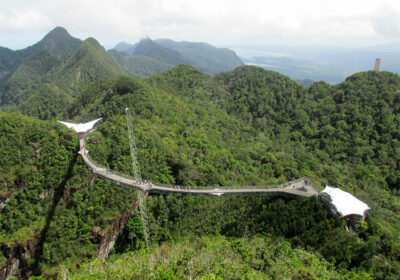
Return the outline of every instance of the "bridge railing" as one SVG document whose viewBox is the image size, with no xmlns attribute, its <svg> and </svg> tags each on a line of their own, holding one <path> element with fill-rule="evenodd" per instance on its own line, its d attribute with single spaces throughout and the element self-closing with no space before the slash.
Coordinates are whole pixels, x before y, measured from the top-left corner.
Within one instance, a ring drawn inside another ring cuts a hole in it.
<svg viewBox="0 0 400 280">
<path fill-rule="evenodd" d="M 157 187 L 168 188 L 180 189 L 185 190 L 222 190 L 231 189 L 231 190 L 248 188 L 255 189 L 278 188 L 284 185 L 268 185 L 248 186 L 239 186 L 241 185 L 235 186 L 194 186 L 176 185 L 161 183 L 157 183 L 149 181 L 146 181 L 152 183 L 153 185 Z"/>
<path fill-rule="evenodd" d="M 203 186 L 205 187 L 197 186 L 188 186 L 160 183 L 148 180 L 144 180 L 138 181 L 132 176 L 118 172 L 113 170 L 108 167 L 101 165 L 96 162 L 86 153 L 85 156 L 88 161 L 89 161 L 91 166 L 100 169 L 106 170 L 106 173 L 111 175 L 112 174 L 116 175 L 119 177 L 131 180 L 135 183 L 139 185 L 144 184 L 151 184 L 155 187 L 163 188 L 167 188 L 173 190 L 208 190 L 212 191 L 219 190 L 229 190 L 252 189 L 261 189 L 284 188 L 290 186 L 303 181 L 307 181 L 309 185 L 318 190 L 316 186 L 308 177 L 304 177 L 280 184 L 249 186 Z M 98 172 L 94 172 L 100 175 L 102 175 Z"/>
<path fill-rule="evenodd" d="M 108 167 L 101 165 L 96 162 L 86 153 L 85 156 L 92 166 L 93 166 L 100 169 L 105 169 L 108 175 L 109 174 L 114 174 L 120 177 L 125 178 L 130 180 L 134 180 L 136 179 L 132 176 L 125 174 L 119 172 L 111 169 Z"/>
<path fill-rule="evenodd" d="M 319 190 L 318 189 L 314 183 L 307 177 L 302 177 L 302 178 L 279 184 L 262 185 L 250 186 L 239 186 L 241 185 L 235 186 L 206 186 L 202 187 L 196 186 L 189 186 L 173 185 L 167 184 L 150 182 L 153 184 L 158 187 L 173 188 L 181 189 L 202 190 L 225 190 L 229 189 L 229 190 L 252 189 L 267 189 L 280 188 L 284 188 L 297 184 L 297 183 L 307 181 L 307 185 L 312 187 L 316 190 Z"/>
</svg>

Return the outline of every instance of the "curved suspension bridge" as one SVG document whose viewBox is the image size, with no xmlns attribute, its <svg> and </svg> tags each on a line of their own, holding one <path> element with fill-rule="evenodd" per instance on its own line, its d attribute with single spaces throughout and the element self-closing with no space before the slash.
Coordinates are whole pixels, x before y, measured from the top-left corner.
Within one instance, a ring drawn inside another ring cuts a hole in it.
<svg viewBox="0 0 400 280">
<path fill-rule="evenodd" d="M 306 177 L 278 185 L 258 186 L 240 186 L 234 187 L 230 186 L 208 187 L 202 187 L 184 186 L 161 184 L 146 180 L 142 180 L 140 168 L 137 158 L 137 150 L 134 137 L 134 133 L 131 120 L 129 108 L 126 108 L 126 119 L 129 137 L 130 148 L 134 177 L 116 172 L 98 164 L 90 158 L 86 149 L 85 139 L 93 129 L 93 127 L 101 118 L 85 123 L 76 124 L 60 121 L 59 122 L 65 125 L 69 128 L 73 128 L 78 133 L 80 141 L 80 153 L 85 163 L 97 175 L 120 185 L 129 186 L 147 193 L 153 192 L 164 193 L 204 194 L 208 194 L 220 196 L 224 194 L 257 193 L 271 193 L 291 195 L 309 197 L 314 195 L 318 196 L 320 192 L 314 183 Z"/>
<path fill-rule="evenodd" d="M 99 119 L 87 123 L 79 124 L 75 124 L 59 121 L 61 123 L 74 130 L 78 133 L 80 141 L 80 153 L 84 162 L 95 174 L 116 184 L 130 187 L 139 190 L 138 195 L 138 204 L 140 213 L 142 220 L 142 225 L 145 242 L 148 248 L 150 238 L 149 235 L 148 216 L 145 203 L 145 199 L 148 193 L 170 193 L 193 194 L 200 194 L 220 196 L 224 194 L 247 194 L 268 193 L 282 195 L 300 196 L 304 197 L 319 196 L 320 192 L 313 182 L 306 177 L 278 185 L 260 186 L 240 186 L 234 187 L 230 186 L 208 187 L 200 187 L 184 186 L 161 184 L 146 180 L 142 180 L 140 168 L 137 158 L 137 150 L 134 138 L 134 134 L 129 112 L 129 108 L 125 108 L 128 131 L 133 173 L 134 177 L 111 170 L 98 164 L 89 157 L 85 143 L 85 139 L 95 124 Z"/>
<path fill-rule="evenodd" d="M 207 194 L 219 196 L 225 194 L 263 193 L 273 193 L 285 195 L 291 195 L 309 197 L 320 193 L 318 189 L 313 182 L 306 177 L 278 185 L 258 186 L 240 186 L 234 187 L 230 186 L 208 187 L 201 187 L 183 186 L 162 184 L 149 181 L 136 179 L 130 176 L 109 169 L 105 167 L 101 166 L 91 159 L 85 147 L 85 137 L 81 137 L 80 142 L 81 149 L 80 153 L 86 165 L 92 170 L 94 174 L 120 185 L 124 185 L 147 192 L 194 194 Z"/>
</svg>

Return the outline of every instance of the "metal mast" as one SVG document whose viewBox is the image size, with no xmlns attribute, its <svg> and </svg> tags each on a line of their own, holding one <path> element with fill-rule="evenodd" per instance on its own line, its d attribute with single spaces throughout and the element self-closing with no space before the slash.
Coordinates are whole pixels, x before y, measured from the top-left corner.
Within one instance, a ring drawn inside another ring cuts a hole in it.
<svg viewBox="0 0 400 280">
<path fill-rule="evenodd" d="M 131 109 L 127 108 L 125 109 L 126 113 L 126 119 L 128 130 L 130 148 L 132 167 L 134 175 L 133 176 L 135 180 L 141 180 L 141 173 L 139 163 L 137 157 L 137 148 L 135 143 L 134 134 L 133 128 L 130 116 L 130 110 Z"/>
<path fill-rule="evenodd" d="M 126 107 L 126 119 L 128 130 L 131 158 L 132 164 L 132 168 L 134 175 L 134 179 L 142 182 L 140 167 L 137 156 L 137 148 L 135 143 L 134 134 L 133 128 L 130 116 L 130 109 Z M 145 199 L 148 193 L 145 191 L 138 190 L 138 201 L 139 211 L 141 216 L 143 233 L 145 241 L 146 247 L 150 246 L 149 245 L 149 239 L 148 220 L 148 216 L 146 207 L 145 203 Z"/>
</svg>

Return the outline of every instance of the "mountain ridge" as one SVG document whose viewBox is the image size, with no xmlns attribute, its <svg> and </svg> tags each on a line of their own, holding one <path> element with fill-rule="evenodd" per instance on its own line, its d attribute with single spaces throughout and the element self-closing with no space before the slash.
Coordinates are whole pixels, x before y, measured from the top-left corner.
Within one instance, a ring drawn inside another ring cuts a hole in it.
<svg viewBox="0 0 400 280">
<path fill-rule="evenodd" d="M 35 96 L 40 95 L 40 90 L 45 88 L 45 95 L 49 97 L 49 89 L 56 89 L 58 97 L 63 92 L 67 95 L 63 101 L 71 100 L 68 96 L 74 96 L 87 81 L 91 82 L 106 77 L 110 78 L 120 73 L 136 76 L 147 76 L 167 70 L 179 64 L 185 64 L 197 66 L 202 72 L 215 74 L 215 72 L 207 61 L 213 60 L 213 58 L 206 59 L 204 55 L 199 59 L 205 63 L 193 62 L 178 51 L 163 46 L 147 38 L 134 45 L 126 43 L 119 44 L 117 48 L 126 52 L 120 52 L 116 50 L 111 50 L 106 53 L 103 47 L 93 38 L 89 38 L 84 41 L 71 36 L 64 27 L 56 27 L 35 44 L 24 49 L 15 51 L 5 48 L 0 48 L 0 106 L 11 111 L 19 110 L 19 106 L 27 100 L 32 94 Z M 230 70 L 215 59 L 215 63 L 220 64 L 219 70 Z M 58 89 L 52 86 L 42 88 L 43 84 L 54 84 Z M 125 54 L 130 49 L 133 54 Z M 209 44 L 201 44 L 210 48 Z"/>
<path fill-rule="evenodd" d="M 4 53 L 7 52 L 9 56 L 13 56 L 13 60 L 6 61 L 9 66 L 11 65 L 9 72 L 3 76 L 3 81 L 0 85 L 0 105 L 17 104 L 29 97 L 31 91 L 38 89 L 37 85 L 46 81 L 46 76 L 56 67 L 61 65 L 65 59 L 69 56 L 80 46 L 82 41 L 73 37 L 62 27 L 56 27 L 35 44 L 24 49 L 15 51 L 8 51 L 0 49 L 0 57 L 4 57 Z M 0 59 L 0 69 L 4 65 Z"/>
<path fill-rule="evenodd" d="M 143 39 L 136 45 L 132 54 L 135 55 L 139 55 L 148 56 L 165 63 L 170 64 L 175 66 L 181 64 L 185 64 L 190 65 L 194 64 L 190 60 L 178 52 L 165 47 L 161 46 L 149 38 L 145 38 L 147 39 Z"/>
<path fill-rule="evenodd" d="M 168 39 L 157 39 L 156 42 L 163 46 L 177 51 L 189 58 L 194 62 L 194 66 L 203 72 L 210 74 L 216 74 L 222 72 L 228 71 L 240 66 L 244 65 L 243 63 L 233 50 L 225 48 L 217 48 L 207 43 L 199 42 L 190 42 L 186 41 L 178 42 Z"/>
<path fill-rule="evenodd" d="M 185 41 L 181 42 L 176 42 L 169 39 L 162 39 L 152 40 L 150 38 L 146 38 L 135 44 L 131 44 L 124 42 L 117 44 L 114 49 L 132 55 L 138 54 L 148 56 L 165 63 L 175 66 L 183 63 L 194 66 L 204 73 L 213 75 L 221 72 L 233 70 L 235 68 L 244 64 L 233 51 L 226 48 L 217 48 L 207 43 L 198 42 L 189 42 Z M 143 44 L 139 48 L 138 52 L 134 52 L 141 43 L 150 42 L 147 40 L 151 40 L 153 49 L 150 53 L 143 52 Z M 169 56 L 171 57 L 168 61 L 164 58 Z M 182 60 L 182 55 L 186 59 Z M 180 56 L 176 56 L 178 52 Z"/>
<path fill-rule="evenodd" d="M 116 62 L 113 58 L 100 44 L 95 38 L 88 38 L 83 41 L 79 48 L 67 59 L 62 67 L 52 75 L 57 77 L 56 80 L 58 85 L 62 85 L 64 78 L 68 77 L 69 84 L 64 86 L 74 90 L 78 90 L 80 84 L 85 84 L 88 82 L 93 82 L 98 79 L 113 77 L 119 73 Z"/>
</svg>

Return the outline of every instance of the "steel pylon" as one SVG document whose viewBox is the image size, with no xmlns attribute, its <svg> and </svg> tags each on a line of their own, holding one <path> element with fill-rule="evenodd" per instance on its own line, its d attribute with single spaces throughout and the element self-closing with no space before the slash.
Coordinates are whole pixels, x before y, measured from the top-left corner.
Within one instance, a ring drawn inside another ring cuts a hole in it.
<svg viewBox="0 0 400 280">
<path fill-rule="evenodd" d="M 141 172 L 137 154 L 137 149 L 134 137 L 134 133 L 130 115 L 130 109 L 126 107 L 126 119 L 128 131 L 129 140 L 131 157 L 133 174 L 134 179 L 139 180 L 137 181 L 142 182 Z M 138 201 L 139 211 L 141 216 L 143 233 L 145 241 L 146 247 L 150 246 L 149 245 L 149 236 L 148 217 L 145 199 L 147 195 L 147 191 L 138 190 Z"/>
</svg>

